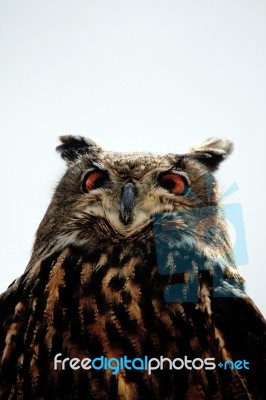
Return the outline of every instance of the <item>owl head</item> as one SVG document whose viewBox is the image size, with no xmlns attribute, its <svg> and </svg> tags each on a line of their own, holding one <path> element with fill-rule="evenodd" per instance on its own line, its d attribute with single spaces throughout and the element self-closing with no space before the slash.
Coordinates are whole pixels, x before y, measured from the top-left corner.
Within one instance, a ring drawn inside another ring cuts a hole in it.
<svg viewBox="0 0 266 400">
<path fill-rule="evenodd" d="M 51 247 L 61 248 L 68 245 L 85 246 L 95 246 L 106 239 L 114 241 L 135 236 L 150 226 L 153 216 L 159 213 L 168 213 L 181 209 L 188 209 L 210 205 L 217 205 L 219 201 L 217 186 L 213 173 L 218 168 L 220 163 L 232 152 L 233 147 L 231 142 L 225 139 L 212 138 L 193 148 L 186 154 L 123 153 L 105 151 L 92 140 L 78 136 L 63 136 L 57 150 L 67 164 L 67 170 L 57 187 L 50 205 L 37 233 L 37 239 L 35 245 L 35 250 L 48 252 Z"/>
</svg>

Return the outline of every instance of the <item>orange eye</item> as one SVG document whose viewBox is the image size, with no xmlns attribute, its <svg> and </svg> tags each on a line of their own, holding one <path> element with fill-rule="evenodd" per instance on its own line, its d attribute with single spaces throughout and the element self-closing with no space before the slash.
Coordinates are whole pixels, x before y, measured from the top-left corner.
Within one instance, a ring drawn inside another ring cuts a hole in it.
<svg viewBox="0 0 266 400">
<path fill-rule="evenodd" d="M 94 189 L 96 189 L 102 186 L 106 179 L 106 174 L 104 171 L 94 170 L 86 174 L 83 183 L 83 191 L 88 193 L 89 192 Z"/>
<path fill-rule="evenodd" d="M 176 195 L 180 195 L 185 194 L 187 186 L 187 184 L 185 178 L 179 175 L 172 173 L 167 173 L 169 174 L 162 175 L 159 179 L 159 181 L 162 187 L 172 193 Z"/>
</svg>

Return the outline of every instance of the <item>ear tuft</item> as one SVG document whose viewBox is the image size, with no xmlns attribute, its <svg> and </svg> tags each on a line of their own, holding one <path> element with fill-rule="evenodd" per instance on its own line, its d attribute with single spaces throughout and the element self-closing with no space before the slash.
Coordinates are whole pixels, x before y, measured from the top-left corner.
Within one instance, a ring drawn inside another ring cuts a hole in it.
<svg viewBox="0 0 266 400">
<path fill-rule="evenodd" d="M 188 156 L 195 159 L 196 159 L 207 167 L 210 171 L 214 171 L 218 169 L 220 163 L 225 159 L 232 153 L 233 149 L 233 143 L 227 139 L 223 138 L 210 138 L 198 145 L 191 147 Z"/>
<path fill-rule="evenodd" d="M 65 136 L 60 136 L 59 138 L 62 144 L 56 147 L 56 151 L 60 153 L 62 158 L 69 164 L 74 163 L 81 156 L 85 154 L 96 154 L 100 152 L 101 148 L 93 141 L 91 139 L 80 136 L 75 136 L 67 135 Z"/>
</svg>

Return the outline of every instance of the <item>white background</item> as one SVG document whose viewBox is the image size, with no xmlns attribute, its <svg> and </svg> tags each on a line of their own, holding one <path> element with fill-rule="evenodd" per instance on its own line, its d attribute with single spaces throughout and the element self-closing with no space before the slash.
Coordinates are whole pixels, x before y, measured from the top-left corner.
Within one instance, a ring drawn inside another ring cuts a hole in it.
<svg viewBox="0 0 266 400">
<path fill-rule="evenodd" d="M 266 59 L 265 51 L 266 35 L 266 2 L 262 0 L 160 0 L 74 0 L 0 0 L 0 107 L 1 113 L 0 132 L 0 180 L 1 184 L 0 219 L 1 250 L 0 255 L 0 291 L 4 291 L 9 283 L 23 272 L 29 259 L 35 232 L 49 202 L 53 190 L 64 169 L 64 163 L 54 151 L 58 136 L 64 134 L 79 134 L 94 138 L 109 150 L 172 152 L 185 152 L 188 146 L 212 136 L 223 136 L 235 141 L 235 152 L 221 167 L 218 177 L 224 191 L 236 181 L 240 190 L 226 198 L 227 203 L 242 203 L 249 258 L 249 263 L 239 268 L 247 280 L 248 291 L 261 310 L 266 314 L 265 287 L 266 274 L 265 257 L 265 163 Z"/>
</svg>

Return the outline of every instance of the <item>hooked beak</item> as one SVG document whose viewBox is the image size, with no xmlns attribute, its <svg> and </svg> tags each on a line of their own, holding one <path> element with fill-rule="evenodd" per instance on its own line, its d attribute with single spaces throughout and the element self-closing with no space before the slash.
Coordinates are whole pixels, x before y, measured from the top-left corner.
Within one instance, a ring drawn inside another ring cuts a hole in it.
<svg viewBox="0 0 266 400">
<path fill-rule="evenodd" d="M 132 214 L 134 204 L 135 194 L 135 188 L 133 184 L 134 183 L 129 182 L 124 185 L 124 186 L 121 197 L 120 208 L 120 217 L 125 226 L 126 225 L 132 220 Z"/>
</svg>

